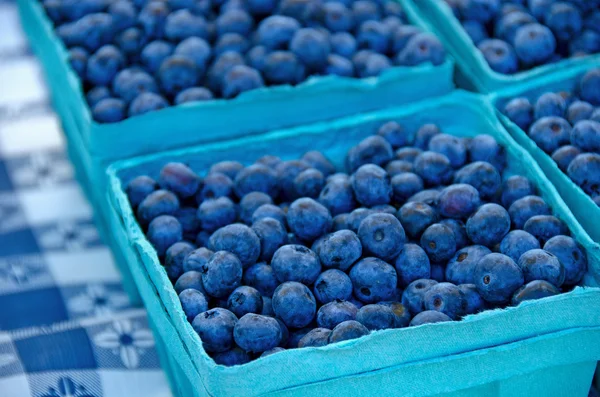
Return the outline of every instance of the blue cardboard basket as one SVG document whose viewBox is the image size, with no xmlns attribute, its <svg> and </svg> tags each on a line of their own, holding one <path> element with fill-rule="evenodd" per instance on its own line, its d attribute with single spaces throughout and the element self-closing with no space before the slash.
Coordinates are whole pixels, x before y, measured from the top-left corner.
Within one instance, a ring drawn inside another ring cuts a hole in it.
<svg viewBox="0 0 600 397">
<path fill-rule="evenodd" d="M 565 90 L 570 91 L 574 89 L 578 80 L 589 69 L 585 67 L 580 67 L 571 70 L 565 71 L 558 76 L 548 76 L 499 91 L 491 95 L 491 99 L 496 108 L 498 116 L 507 129 L 519 144 L 531 154 L 554 185 L 577 219 L 590 235 L 594 241 L 600 241 L 600 209 L 585 192 L 570 179 L 558 166 L 550 156 L 541 149 L 537 145 L 524 131 L 501 112 L 507 102 L 516 97 L 523 96 L 534 102 L 541 94 L 550 91 L 556 92 Z M 594 66 L 600 67 L 600 63 Z"/>
<path fill-rule="evenodd" d="M 584 65 L 598 65 L 600 61 L 600 53 L 583 57 L 567 59 L 556 63 L 536 67 L 530 70 L 520 72 L 510 75 L 498 73 L 490 68 L 483 55 L 478 49 L 444 0 L 407 0 L 413 2 L 422 17 L 426 22 L 438 35 L 447 49 L 455 58 L 457 62 L 456 79 L 458 86 L 482 93 L 491 92 L 506 87 L 525 83 L 541 76 L 555 76 L 565 70 Z"/>
<path fill-rule="evenodd" d="M 529 154 L 517 145 L 496 118 L 491 103 L 476 95 L 458 91 L 451 95 L 411 105 L 291 129 L 275 131 L 262 135 L 130 159 L 113 164 L 108 171 L 110 187 L 108 194 L 113 208 L 109 215 L 111 231 L 115 236 L 113 249 L 125 257 L 138 285 L 153 325 L 164 365 L 176 395 L 187 396 L 359 396 L 371 395 L 424 396 L 438 395 L 449 396 L 587 396 L 600 350 L 600 247 L 594 243 L 576 221 L 554 188 Z M 366 337 L 319 348 L 288 350 L 241 366 L 227 367 L 216 365 L 203 350 L 201 341 L 186 319 L 174 290 L 152 247 L 138 225 L 123 189 L 126 182 L 142 173 L 155 176 L 167 161 L 183 161 L 202 174 L 216 161 L 234 159 L 248 164 L 264 154 L 274 154 L 286 159 L 297 158 L 307 150 L 321 150 L 340 167 L 347 149 L 372 133 L 380 123 L 395 119 L 411 130 L 426 122 L 438 123 L 445 132 L 460 136 L 472 136 L 482 132 L 491 134 L 507 149 L 509 171 L 523 174 L 536 182 L 541 196 L 552 206 L 554 214 L 565 222 L 586 251 L 590 266 L 583 283 L 587 286 L 559 296 L 524 303 L 515 308 L 489 311 L 468 317 L 462 321 L 375 332 Z"/>
</svg>

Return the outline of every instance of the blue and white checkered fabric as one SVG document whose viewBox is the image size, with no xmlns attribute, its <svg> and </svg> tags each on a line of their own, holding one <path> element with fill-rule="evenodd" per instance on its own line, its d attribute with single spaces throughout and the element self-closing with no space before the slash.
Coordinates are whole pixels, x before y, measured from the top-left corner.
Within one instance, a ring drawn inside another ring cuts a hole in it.
<svg viewBox="0 0 600 397">
<path fill-rule="evenodd" d="M 52 111 L 40 67 L 28 48 L 19 26 L 15 3 L 0 0 L 0 397 L 45 396 L 59 397 L 166 396 L 170 395 L 165 377 L 159 365 L 152 335 L 143 310 L 131 308 L 108 249 L 102 244 L 92 221 L 92 212 L 73 176 L 73 170 L 66 156 L 59 122 Z"/>
</svg>

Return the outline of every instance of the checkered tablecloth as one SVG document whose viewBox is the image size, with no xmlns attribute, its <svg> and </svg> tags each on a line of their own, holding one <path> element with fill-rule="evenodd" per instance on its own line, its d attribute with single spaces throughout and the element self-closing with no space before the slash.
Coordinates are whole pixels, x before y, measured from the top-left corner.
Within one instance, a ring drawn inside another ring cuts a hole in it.
<svg viewBox="0 0 600 397">
<path fill-rule="evenodd" d="M 55 397 L 170 396 L 167 381 L 160 367 L 145 312 L 131 307 L 108 249 L 102 244 L 93 223 L 91 210 L 73 176 L 73 170 L 66 156 L 59 121 L 52 111 L 40 67 L 30 51 L 19 25 L 16 6 L 13 2 L 0 0 L 0 397 Z"/>
</svg>

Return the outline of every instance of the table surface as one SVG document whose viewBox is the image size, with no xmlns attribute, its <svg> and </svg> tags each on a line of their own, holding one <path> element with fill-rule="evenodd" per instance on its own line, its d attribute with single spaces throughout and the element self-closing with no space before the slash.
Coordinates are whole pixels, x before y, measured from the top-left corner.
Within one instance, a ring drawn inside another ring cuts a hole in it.
<svg viewBox="0 0 600 397">
<path fill-rule="evenodd" d="M 92 220 L 92 211 L 73 177 L 73 170 L 65 152 L 60 123 L 52 109 L 40 66 L 28 47 L 26 39 L 20 28 L 16 5 L 12 1 L 0 0 L 0 391 L 0 395 L 14 397 L 93 397 L 134 396 L 157 397 L 170 396 L 167 380 L 160 367 L 144 309 L 131 308 L 108 248 L 102 244 Z"/>
</svg>

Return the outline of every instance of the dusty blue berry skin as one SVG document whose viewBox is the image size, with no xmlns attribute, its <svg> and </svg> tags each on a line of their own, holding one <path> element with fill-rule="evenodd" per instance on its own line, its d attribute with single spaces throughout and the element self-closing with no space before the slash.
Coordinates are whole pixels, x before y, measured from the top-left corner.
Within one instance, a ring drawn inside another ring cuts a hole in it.
<svg viewBox="0 0 600 397">
<path fill-rule="evenodd" d="M 169 190 L 176 194 L 183 199 L 191 197 L 196 193 L 200 185 L 201 181 L 200 177 L 185 164 L 176 162 L 172 162 L 167 164 L 161 169 L 158 181 L 159 184 L 162 189 Z"/>
<path fill-rule="evenodd" d="M 294 189 L 294 180 L 303 171 L 310 169 L 310 165 L 302 160 L 291 160 L 281 162 L 276 166 L 275 170 L 277 174 L 278 182 L 281 188 L 281 199 L 292 200 L 299 198 Z"/>
<path fill-rule="evenodd" d="M 279 282 L 276 278 L 272 267 L 264 262 L 260 262 L 252 266 L 245 271 L 243 275 L 243 284 L 250 286 L 259 291 L 261 295 L 270 297 L 279 284 Z"/>
<path fill-rule="evenodd" d="M 543 63 L 549 59 L 554 54 L 556 47 L 556 40 L 549 28 L 543 25 L 535 23 L 531 23 L 523 26 L 516 31 L 514 42 L 515 50 L 519 59 L 523 64 L 532 65 Z"/>
<path fill-rule="evenodd" d="M 387 213 L 376 213 L 366 217 L 360 224 L 358 231 L 358 236 L 366 254 L 372 255 L 384 260 L 390 260 L 396 257 L 402 248 L 406 240 L 406 236 L 403 228 L 401 224 L 395 216 Z"/>
<path fill-rule="evenodd" d="M 501 4 L 501 0 L 466 0 L 459 4 L 460 12 L 465 19 L 478 21 L 482 23 L 486 23 L 493 19 L 499 11 Z"/>
<path fill-rule="evenodd" d="M 402 66 L 415 66 L 424 63 L 429 62 L 435 66 L 442 64 L 445 60 L 446 56 L 446 52 L 444 47 L 437 37 L 430 33 L 426 32 L 422 32 L 416 34 L 409 39 L 405 46 L 397 55 L 395 59 L 395 64 Z"/>
<path fill-rule="evenodd" d="M 267 218 L 271 218 L 277 220 L 285 228 L 287 224 L 285 212 L 277 206 L 272 204 L 263 204 L 256 209 L 252 214 L 252 224 L 262 219 Z"/>
<path fill-rule="evenodd" d="M 195 317 L 199 314 L 208 310 L 208 303 L 204 295 L 199 291 L 195 289 L 184 289 L 179 295 L 179 299 L 181 303 L 184 312 L 189 322 L 192 322 Z"/>
<path fill-rule="evenodd" d="M 207 352 L 224 352 L 230 349 L 234 343 L 233 331 L 238 320 L 236 316 L 228 310 L 221 308 L 214 308 L 197 315 L 192 322 L 192 326 L 202 340 L 204 348 Z"/>
<path fill-rule="evenodd" d="M 571 125 L 575 125 L 578 122 L 584 120 L 589 120 L 594 112 L 594 106 L 586 102 L 577 100 L 570 104 L 567 111 L 566 116 L 567 119 Z"/>
<path fill-rule="evenodd" d="M 501 177 L 497 169 L 490 163 L 483 161 L 476 161 L 465 166 L 456 172 L 454 179 L 454 183 L 461 183 L 468 184 L 474 187 L 478 190 L 479 194 L 482 199 L 487 199 L 494 196 L 501 186 Z"/>
<path fill-rule="evenodd" d="M 400 204 L 404 203 L 410 197 L 424 189 L 423 179 L 413 172 L 403 172 L 393 176 L 391 180 L 392 192 L 392 198 L 393 202 Z"/>
<path fill-rule="evenodd" d="M 563 97 L 556 93 L 548 92 L 541 95 L 536 101 L 534 108 L 534 116 L 536 120 L 545 117 L 564 117 L 567 106 L 566 102 Z"/>
<path fill-rule="evenodd" d="M 139 205 L 136 213 L 138 221 L 143 227 L 147 226 L 153 219 L 160 215 L 173 215 L 179 208 L 179 201 L 173 193 L 165 190 L 156 190 L 146 196 Z"/>
<path fill-rule="evenodd" d="M 436 281 L 439 282 L 443 282 L 445 281 L 444 268 L 443 264 L 435 263 L 434 262 L 431 266 L 431 279 Z"/>
<path fill-rule="evenodd" d="M 398 276 L 398 283 L 401 288 L 405 288 L 414 281 L 420 279 L 428 279 L 431 274 L 430 260 L 426 253 L 419 245 L 410 243 L 404 245 L 400 251 L 395 261 L 395 266 Z"/>
<path fill-rule="evenodd" d="M 475 45 L 477 45 L 481 42 L 489 37 L 484 25 L 477 21 L 470 20 L 462 21 L 462 26 L 465 31 L 469 36 Z"/>
<path fill-rule="evenodd" d="M 272 218 L 267 218 L 260 219 L 252 224 L 252 229 L 258 237 L 260 241 L 261 249 L 260 259 L 266 261 L 270 261 L 276 251 L 288 242 L 288 235 L 284 226 L 278 221 Z"/>
<path fill-rule="evenodd" d="M 199 204 L 206 199 L 210 199 L 222 197 L 233 197 L 233 181 L 226 175 L 220 172 L 210 172 L 204 179 L 203 184 L 196 196 L 196 200 Z"/>
<path fill-rule="evenodd" d="M 595 106 L 600 106 L 600 68 L 596 68 L 587 72 L 581 79 L 579 83 L 579 91 L 581 99 L 585 101 L 590 103 Z"/>
<path fill-rule="evenodd" d="M 246 268 L 254 264 L 260 256 L 260 240 L 256 234 L 252 229 L 245 225 L 237 223 L 228 225 L 219 229 L 212 234 L 209 241 L 209 248 L 215 251 L 227 251 L 232 253 L 238 257 L 243 267 Z"/>
<path fill-rule="evenodd" d="M 524 230 L 513 230 L 504 237 L 500 245 L 500 252 L 505 255 L 509 256 L 513 261 L 517 262 L 521 256 L 521 255 L 530 250 L 540 248 L 540 243 L 536 237 Z"/>
<path fill-rule="evenodd" d="M 526 178 L 522 176 L 517 175 L 509 177 L 503 184 L 502 187 L 502 191 L 501 200 L 502 204 L 505 208 L 509 208 L 515 201 L 522 198 L 526 196 L 535 195 L 536 191 L 535 186 Z"/>
<path fill-rule="evenodd" d="M 130 181 L 127 185 L 125 189 L 130 203 L 133 208 L 137 208 L 140 203 L 151 193 L 157 190 L 158 186 L 157 182 L 153 179 L 148 176 L 143 175 L 135 178 Z"/>
<path fill-rule="evenodd" d="M 519 259 L 518 264 L 524 273 L 525 282 L 529 282 L 535 280 L 545 280 L 558 287 L 563 285 L 565 278 L 565 268 L 554 254 L 540 249 L 536 249 L 525 252 Z"/>
<path fill-rule="evenodd" d="M 560 147 L 569 143 L 572 130 L 568 122 L 563 118 L 555 116 L 549 116 L 538 119 L 531 127 L 528 134 L 531 139 L 543 150 L 548 153 L 551 153 Z"/>
<path fill-rule="evenodd" d="M 504 208 L 496 204 L 485 204 L 478 209 L 467 221 L 466 226 L 468 236 L 473 243 L 491 247 L 501 242 L 505 235 L 510 231 L 511 221 L 509 214 Z"/>
<path fill-rule="evenodd" d="M 522 230 L 527 220 L 536 215 L 550 215 L 550 208 L 540 196 L 530 195 L 519 199 L 513 202 L 508 211 L 514 228 Z"/>
<path fill-rule="evenodd" d="M 208 294 L 216 298 L 225 298 L 241 284 L 243 271 L 241 261 L 233 254 L 226 251 L 217 251 L 210 259 L 201 271 L 202 275 L 202 282 L 205 289 Z"/>
<path fill-rule="evenodd" d="M 351 183 L 349 179 L 337 179 L 328 181 L 327 183 L 321 191 L 319 196 L 318 201 L 328 209 L 333 216 L 352 211 L 357 205 Z"/>
<path fill-rule="evenodd" d="M 175 95 L 182 90 L 188 88 L 195 86 L 198 82 L 198 69 L 196 65 L 191 59 L 178 55 L 172 55 L 163 61 L 158 71 L 158 77 L 163 91 L 169 95 Z"/>
<path fill-rule="evenodd" d="M 409 40 L 417 34 L 422 32 L 422 29 L 418 27 L 410 25 L 402 25 L 393 30 L 391 37 L 391 49 L 394 54 L 400 53 L 406 46 Z"/>
<path fill-rule="evenodd" d="M 230 10 L 223 12 L 218 16 L 215 22 L 218 37 L 228 33 L 236 33 L 247 36 L 251 33 L 253 26 L 253 21 L 252 17 L 242 10 Z"/>
<path fill-rule="evenodd" d="M 212 51 L 210 46 L 207 41 L 199 37 L 192 36 L 183 40 L 174 48 L 174 54 L 189 59 L 194 62 L 199 73 L 203 76 L 206 71 L 209 60 L 212 55 Z"/>
<path fill-rule="evenodd" d="M 377 304 L 388 307 L 391 309 L 395 317 L 395 321 L 394 328 L 403 328 L 409 325 L 411 317 L 409 310 L 405 307 L 402 303 L 394 301 L 384 301 Z"/>
<path fill-rule="evenodd" d="M 440 193 L 438 200 L 438 208 L 440 215 L 449 218 L 466 218 L 474 212 L 480 204 L 479 192 L 473 186 L 466 184 L 453 184 L 443 189 Z"/>
<path fill-rule="evenodd" d="M 394 121 L 390 121 L 383 124 L 378 128 L 377 134 L 385 139 L 392 147 L 395 150 L 407 145 L 409 142 L 409 135 L 400 124 Z"/>
<path fill-rule="evenodd" d="M 302 197 L 307 197 L 315 199 L 318 197 L 325 183 L 325 179 L 322 172 L 313 168 L 308 169 L 303 171 L 297 175 L 294 179 L 293 183 L 293 187 L 297 196 Z"/>
<path fill-rule="evenodd" d="M 354 320 L 349 320 L 343 322 L 339 324 L 333 329 L 331 334 L 329 338 L 329 343 L 335 343 L 347 340 L 356 339 L 369 334 L 369 330 L 364 326 L 358 322 Z"/>
<path fill-rule="evenodd" d="M 463 165 L 467 158 L 467 149 L 463 143 L 462 140 L 452 135 L 441 133 L 431 138 L 428 145 L 428 150 L 445 155 L 449 160 L 452 167 L 457 168 Z"/>
<path fill-rule="evenodd" d="M 441 132 L 438 126 L 434 124 L 423 124 L 417 131 L 415 135 L 414 142 L 414 146 L 423 150 L 427 150 L 430 140 L 436 135 L 440 134 Z"/>
<path fill-rule="evenodd" d="M 287 220 L 289 228 L 297 237 L 305 241 L 312 241 L 325 234 L 331 229 L 332 223 L 332 217 L 326 207 L 314 200 L 309 198 L 302 198 L 293 202 L 289 208 L 287 215 Z"/>
<path fill-rule="evenodd" d="M 258 25 L 257 35 L 257 39 L 260 44 L 270 49 L 282 49 L 287 47 L 295 33 L 302 27 L 296 19 L 281 15 L 274 15 L 266 18 Z"/>
<path fill-rule="evenodd" d="M 407 235 L 413 238 L 418 238 L 426 228 L 438 220 L 438 213 L 430 206 L 420 202 L 408 202 L 399 209 L 398 213 L 398 217 L 405 230 Z"/>
<path fill-rule="evenodd" d="M 456 319 L 461 316 L 464 310 L 464 295 L 456 285 L 447 282 L 443 282 L 434 285 L 426 292 L 423 298 L 423 305 L 426 310 L 433 310 L 441 312 L 447 315 L 452 319 Z"/>
<path fill-rule="evenodd" d="M 490 249 L 481 245 L 472 245 L 459 250 L 455 254 L 448 263 L 445 272 L 446 280 L 457 285 L 462 284 L 469 284 L 473 283 L 473 272 L 479 260 L 485 256 L 491 253 Z"/>
<path fill-rule="evenodd" d="M 544 280 L 535 280 L 529 282 L 517 290 L 514 294 L 512 298 L 511 304 L 514 306 L 518 306 L 522 302 L 528 300 L 534 300 L 556 295 L 560 293 L 560 289 L 548 282 Z"/>
<path fill-rule="evenodd" d="M 503 112 L 507 117 L 523 130 L 527 131 L 533 122 L 534 121 L 533 112 L 533 107 L 528 99 L 524 97 L 518 97 L 520 98 L 515 98 L 508 102 L 505 106 Z"/>
<path fill-rule="evenodd" d="M 313 151 L 309 151 L 304 154 L 301 159 L 304 162 L 308 164 L 313 168 L 318 170 L 326 177 L 335 173 L 337 168 L 320 152 L 315 150 Z"/>
<path fill-rule="evenodd" d="M 348 216 L 347 220 L 348 228 L 354 232 L 358 233 L 358 229 L 360 225 L 360 223 L 370 215 L 375 213 L 375 211 L 371 209 L 363 207 L 361 207 L 352 211 Z"/>
<path fill-rule="evenodd" d="M 113 81 L 113 91 L 118 97 L 122 98 L 125 102 L 130 103 L 139 96 L 144 93 L 158 93 L 158 86 L 154 77 L 142 70 L 131 68 L 120 70 Z"/>
<path fill-rule="evenodd" d="M 415 194 L 408 199 L 407 202 L 419 202 L 424 203 L 431 206 L 432 208 L 437 209 L 439 194 L 440 196 L 440 192 L 439 188 L 433 188 L 431 189 L 426 189 L 422 191 Z"/>
<path fill-rule="evenodd" d="M 356 37 L 359 48 L 372 50 L 379 53 L 387 53 L 390 46 L 390 35 L 391 33 L 387 26 L 381 21 L 370 20 L 365 22 L 359 26 L 356 33 Z"/>
<path fill-rule="evenodd" d="M 583 25 L 582 16 L 578 8 L 568 3 L 559 2 L 552 5 L 545 17 L 545 25 L 548 26 L 558 41 L 567 41 L 576 37 L 581 30 Z"/>
<path fill-rule="evenodd" d="M 177 94 L 175 98 L 175 104 L 177 105 L 190 102 L 203 101 L 213 100 L 213 95 L 211 91 L 206 88 L 202 87 L 191 87 L 184 90 Z"/>
<path fill-rule="evenodd" d="M 234 179 L 234 188 L 236 195 L 240 198 L 251 192 L 260 192 L 265 193 L 272 197 L 272 198 L 277 196 L 279 189 L 277 185 L 277 176 L 275 171 L 263 165 L 258 164 L 254 164 L 243 169 L 238 172 Z"/>
<path fill-rule="evenodd" d="M 426 151 L 417 156 L 414 162 L 414 172 L 422 178 L 425 184 L 425 185 L 434 186 L 447 183 L 451 180 L 453 173 L 452 167 L 449 159 L 444 155 L 436 152 Z"/>
<path fill-rule="evenodd" d="M 102 100 L 106 99 L 111 97 L 111 92 L 107 87 L 103 86 L 97 86 L 88 91 L 86 95 L 86 99 L 90 107 L 94 108 L 93 107 Z"/>
<path fill-rule="evenodd" d="M 542 245 L 546 243 L 551 238 L 558 235 L 569 235 L 569 230 L 563 221 L 551 215 L 538 215 L 530 218 L 524 225 L 524 230 L 532 235 L 539 240 Z"/>
<path fill-rule="evenodd" d="M 378 304 L 369 304 L 360 308 L 356 316 L 356 320 L 370 330 L 378 330 L 395 328 L 396 324 L 396 316 L 390 307 Z"/>
<path fill-rule="evenodd" d="M 440 223 L 450 228 L 453 232 L 455 237 L 456 245 L 457 250 L 463 248 L 469 244 L 469 241 L 467 233 L 465 224 L 461 220 L 451 219 L 443 219 Z"/>
<path fill-rule="evenodd" d="M 183 232 L 181 225 L 175 217 L 168 215 L 159 215 L 150 222 L 146 236 L 156 250 L 159 257 L 162 257 L 170 246 L 181 240 Z"/>
<path fill-rule="evenodd" d="M 289 349 L 294 349 L 299 347 L 299 341 L 314 328 L 309 326 L 310 327 L 306 327 L 292 331 L 289 336 L 288 343 L 287 341 L 286 347 Z"/>
<path fill-rule="evenodd" d="M 392 177 L 403 173 L 412 172 L 414 168 L 412 163 L 407 161 L 401 160 L 394 160 L 386 165 L 385 169 L 388 174 Z"/>
<path fill-rule="evenodd" d="M 281 333 L 281 329 L 276 319 L 270 317 L 252 313 L 248 313 L 239 319 L 234 328 L 234 339 L 237 345 L 247 352 L 260 353 L 277 347 L 280 342 L 282 337 Z"/>
<path fill-rule="evenodd" d="M 342 322 L 355 319 L 359 309 L 353 304 L 351 302 L 339 300 L 335 300 L 321 306 L 317 313 L 317 325 L 322 328 L 332 329 Z"/>
<path fill-rule="evenodd" d="M 215 362 L 220 365 L 229 366 L 233 366 L 245 364 L 250 362 L 251 358 L 249 354 L 243 350 L 238 347 L 234 347 L 234 348 L 221 353 L 217 353 L 211 356 Z"/>
<path fill-rule="evenodd" d="M 351 177 L 351 181 L 354 193 L 357 201 L 365 206 L 370 207 L 377 205 L 386 204 L 391 201 L 392 189 L 389 175 L 379 166 L 372 164 L 367 164 L 360 167 Z"/>
<path fill-rule="evenodd" d="M 285 245 L 278 249 L 274 254 L 271 263 L 275 275 L 280 282 L 291 281 L 296 281 L 308 285 L 313 284 L 321 272 L 321 265 L 317 256 L 313 251 L 306 247 L 301 245 Z"/>
<path fill-rule="evenodd" d="M 476 285 L 472 284 L 462 284 L 458 285 L 458 289 L 462 292 L 463 296 L 463 315 L 475 314 L 485 309 L 485 302 L 477 290 Z"/>
<path fill-rule="evenodd" d="M 437 283 L 437 281 L 430 279 L 420 279 L 412 282 L 408 286 L 404 291 L 402 295 L 402 305 L 409 310 L 411 314 L 416 315 L 424 310 L 423 303 L 423 299 L 424 295 L 429 288 Z"/>
<path fill-rule="evenodd" d="M 544 244 L 544 250 L 556 256 L 565 269 L 565 278 L 564 285 L 574 285 L 579 283 L 587 270 L 587 260 L 585 252 L 577 242 L 571 237 L 561 235 L 553 237 Z"/>
<path fill-rule="evenodd" d="M 228 298 L 227 303 L 227 308 L 239 318 L 249 313 L 261 313 L 263 305 L 262 297 L 259 291 L 252 287 L 246 286 L 240 286 L 234 290 Z"/>
<path fill-rule="evenodd" d="M 330 269 L 320 274 L 314 285 L 314 294 L 318 302 L 322 304 L 326 304 L 335 300 L 347 301 L 352 295 L 352 282 L 347 274 L 337 269 Z"/>
<path fill-rule="evenodd" d="M 589 120 L 582 120 L 575 124 L 571 132 L 570 140 L 572 144 L 578 147 L 583 151 L 592 152 L 600 152 L 600 122 Z"/>
<path fill-rule="evenodd" d="M 304 80 L 306 73 L 305 67 L 294 53 L 287 51 L 273 51 L 266 56 L 265 63 L 262 71 L 266 81 L 271 84 L 289 84 L 294 85 L 299 83 Z"/>
<path fill-rule="evenodd" d="M 156 40 L 147 44 L 143 49 L 141 53 L 141 61 L 147 68 L 151 73 L 157 72 L 162 62 L 173 53 L 173 45 L 165 41 L 160 40 Z"/>
<path fill-rule="evenodd" d="M 479 50 L 483 55 L 486 61 L 492 70 L 502 74 L 512 74 L 518 71 L 519 67 L 519 63 L 516 52 L 510 44 L 504 41 L 497 39 L 483 39 L 477 46 Z"/>
<path fill-rule="evenodd" d="M 321 71 L 327 65 L 327 58 L 331 51 L 331 48 L 328 36 L 319 30 L 314 28 L 301 28 L 294 33 L 289 45 L 290 50 L 307 66 L 309 70 L 316 71 Z"/>
<path fill-rule="evenodd" d="M 281 352 L 286 350 L 285 348 L 281 347 L 278 346 L 278 347 L 273 348 L 263 352 L 262 353 L 260 356 L 262 358 L 269 356 L 273 354 Z"/>
<path fill-rule="evenodd" d="M 314 328 L 300 339 L 298 342 L 298 348 L 309 347 L 317 347 L 326 346 L 329 342 L 329 338 L 331 334 L 332 330 L 325 328 Z"/>
<path fill-rule="evenodd" d="M 128 117 L 132 117 L 140 115 L 165 108 L 169 106 L 169 104 L 165 98 L 157 94 L 150 92 L 143 92 L 134 99 L 129 106 L 128 111 Z"/>
<path fill-rule="evenodd" d="M 566 172 L 570 163 L 581 153 L 580 149 L 574 146 L 570 145 L 566 145 L 559 148 L 552 153 L 552 158 L 557 164 L 560 169 L 564 172 Z"/>
<path fill-rule="evenodd" d="M 393 159 L 394 153 L 391 145 L 381 136 L 370 136 L 361 141 L 359 144 L 353 147 L 348 151 L 346 160 L 347 168 L 353 172 L 357 170 L 362 166 L 368 164 L 374 164 L 379 166 L 383 166 L 388 162 Z"/>
<path fill-rule="evenodd" d="M 309 288 L 302 284 L 297 282 L 285 282 L 278 286 L 273 295 L 272 305 L 274 311 L 278 318 L 282 320 L 287 327 L 296 328 L 301 328 L 306 326 L 312 322 L 316 313 L 316 302 L 314 297 Z"/>
<path fill-rule="evenodd" d="M 245 223 L 250 225 L 254 211 L 263 205 L 268 204 L 273 204 L 273 201 L 271 197 L 265 193 L 261 192 L 250 192 L 242 197 L 239 204 L 240 208 L 240 219 Z"/>
<path fill-rule="evenodd" d="M 492 253 L 481 258 L 475 267 L 473 274 L 474 282 L 478 291 L 485 300 L 493 304 L 502 303 L 509 301 L 515 291 L 523 285 L 525 280 L 523 272 L 520 267 L 509 257 L 505 255 L 497 253 Z"/>
<path fill-rule="evenodd" d="M 113 123 L 118 122 L 126 118 L 127 111 L 125 102 L 119 99 L 115 98 L 106 98 L 99 101 L 92 109 L 92 113 L 94 120 L 100 123 Z"/>
<path fill-rule="evenodd" d="M 405 146 L 405 147 L 398 149 L 395 153 L 395 158 L 399 160 L 402 160 L 407 161 L 413 163 L 417 156 L 423 152 L 423 150 L 417 147 Z M 416 141 L 417 137 L 415 137 Z"/>
<path fill-rule="evenodd" d="M 202 268 L 208 261 L 214 252 L 204 247 L 193 250 L 185 256 L 182 267 L 185 272 L 192 270 L 200 271 Z"/>
<path fill-rule="evenodd" d="M 472 162 L 483 161 L 492 164 L 498 171 L 502 171 L 506 165 L 506 153 L 503 147 L 499 145 L 495 138 L 487 134 L 480 134 L 470 139 L 468 146 L 468 159 Z"/>
<path fill-rule="evenodd" d="M 322 241 L 317 252 L 319 256 L 320 260 L 324 267 L 347 271 L 362 255 L 362 245 L 358 236 L 353 232 L 349 230 L 341 230 L 336 232 L 326 235 Z"/>
<path fill-rule="evenodd" d="M 349 274 L 353 284 L 353 291 L 355 296 L 364 303 L 372 303 L 382 301 L 389 300 L 394 296 L 397 285 L 397 275 L 394 267 L 383 261 L 376 258 L 369 257 L 361 260 L 352 267 Z"/>
<path fill-rule="evenodd" d="M 594 197 L 600 194 L 600 155 L 595 153 L 583 153 L 574 158 L 567 170 L 569 177 L 588 194 Z"/>
<path fill-rule="evenodd" d="M 87 60 L 87 65 L 83 65 L 80 76 L 95 85 L 109 85 L 120 69 L 124 67 L 125 63 L 125 58 L 119 49 L 112 45 L 105 45 L 92 54 Z M 73 58 L 73 49 L 71 55 Z"/>
<path fill-rule="evenodd" d="M 453 321 L 450 317 L 443 313 L 438 311 L 430 310 L 426 310 L 428 311 L 423 311 L 417 314 L 410 322 L 409 326 L 419 326 L 421 325 L 435 323 Z"/>
<path fill-rule="evenodd" d="M 189 270 L 191 271 L 186 271 L 177 278 L 175 283 L 174 288 L 177 293 L 180 293 L 184 290 L 189 289 L 193 289 L 197 290 L 201 292 L 207 297 L 209 297 L 204 288 L 202 281 L 202 272 L 194 270 Z M 176 274 L 172 271 L 176 268 L 173 266 L 164 266 L 169 274 Z M 178 243 L 171 247 L 175 247 Z"/>
<path fill-rule="evenodd" d="M 348 59 L 351 59 L 355 53 L 357 49 L 357 44 L 354 36 L 346 32 L 339 32 L 334 34 L 330 36 L 331 46 L 331 50 L 333 54 L 336 54 Z"/>
<path fill-rule="evenodd" d="M 456 251 L 456 240 L 453 230 L 447 226 L 440 223 L 436 223 L 428 227 L 423 233 L 420 239 L 420 244 L 423 248 L 432 262 L 442 262 L 446 261 L 452 257 Z"/>
</svg>

